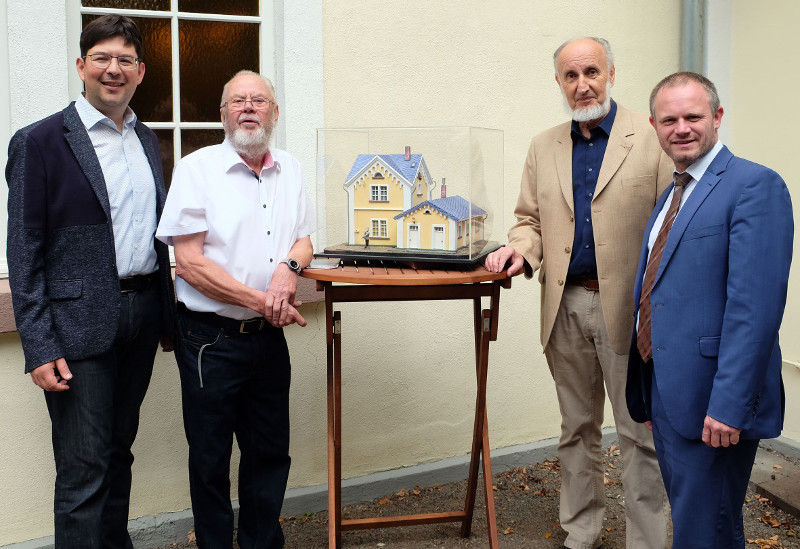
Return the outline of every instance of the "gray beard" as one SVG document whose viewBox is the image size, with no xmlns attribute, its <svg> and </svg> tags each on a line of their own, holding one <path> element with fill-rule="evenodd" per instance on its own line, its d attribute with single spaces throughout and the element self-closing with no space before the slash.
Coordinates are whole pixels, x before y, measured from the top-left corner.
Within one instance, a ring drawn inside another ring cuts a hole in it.
<svg viewBox="0 0 800 549">
<path fill-rule="evenodd" d="M 581 109 L 571 109 L 572 120 L 578 122 L 589 122 L 602 119 L 610 112 L 611 104 L 611 99 L 610 94 L 607 93 L 604 103 Z"/>
<path fill-rule="evenodd" d="M 250 134 L 240 129 L 236 129 L 232 133 L 226 132 L 226 135 L 237 153 L 244 158 L 251 159 L 257 159 L 261 158 L 268 152 L 271 137 L 272 129 L 266 129 L 261 125 L 255 133 Z"/>
</svg>

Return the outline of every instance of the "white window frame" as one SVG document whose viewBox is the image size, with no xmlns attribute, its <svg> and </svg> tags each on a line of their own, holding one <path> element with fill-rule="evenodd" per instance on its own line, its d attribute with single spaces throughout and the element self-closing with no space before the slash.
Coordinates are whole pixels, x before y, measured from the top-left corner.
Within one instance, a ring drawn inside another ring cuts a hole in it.
<svg viewBox="0 0 800 549">
<path fill-rule="evenodd" d="M 388 238 L 388 220 L 381 218 L 372 218 L 370 221 L 370 234 L 371 238 Z"/>
<path fill-rule="evenodd" d="M 370 202 L 389 202 L 388 189 L 388 185 L 384 184 L 370 184 Z"/>
<path fill-rule="evenodd" d="M 68 52 L 71 59 L 80 57 L 79 39 L 82 15 L 114 13 L 134 17 L 146 17 L 158 19 L 169 19 L 171 28 L 172 90 L 172 104 L 173 120 L 169 122 L 142 120 L 153 130 L 172 130 L 173 136 L 174 158 L 176 162 L 182 157 L 181 142 L 181 132 L 185 130 L 208 129 L 222 129 L 222 122 L 181 122 L 179 52 L 179 20 L 186 20 L 220 22 L 255 23 L 259 24 L 260 72 L 276 83 L 275 44 L 275 0 L 259 0 L 259 16 L 237 16 L 217 14 L 205 14 L 182 12 L 177 9 L 178 0 L 171 0 L 171 11 L 161 11 L 81 7 L 80 1 L 71 2 L 68 11 Z M 69 91 L 72 100 L 83 90 L 83 83 L 73 69 L 69 81 Z"/>
</svg>

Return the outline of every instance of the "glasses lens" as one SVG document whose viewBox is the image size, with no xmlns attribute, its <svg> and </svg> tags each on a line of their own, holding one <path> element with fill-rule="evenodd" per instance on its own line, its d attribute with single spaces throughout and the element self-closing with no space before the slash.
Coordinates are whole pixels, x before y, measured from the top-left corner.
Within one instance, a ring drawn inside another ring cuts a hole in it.
<svg viewBox="0 0 800 549">
<path fill-rule="evenodd" d="M 93 65 L 98 68 L 106 68 L 110 65 L 111 57 L 107 55 L 95 54 L 90 56 L 89 56 L 91 60 Z"/>
<path fill-rule="evenodd" d="M 255 98 L 248 100 L 239 98 L 228 101 L 229 108 L 234 111 L 239 111 L 244 109 L 247 102 L 249 102 L 255 110 L 266 110 L 270 106 L 271 102 L 270 100 L 262 98 Z"/>
<path fill-rule="evenodd" d="M 119 56 L 117 59 L 120 67 L 124 70 L 131 70 L 135 69 L 136 65 L 136 58 L 129 56 Z"/>
</svg>

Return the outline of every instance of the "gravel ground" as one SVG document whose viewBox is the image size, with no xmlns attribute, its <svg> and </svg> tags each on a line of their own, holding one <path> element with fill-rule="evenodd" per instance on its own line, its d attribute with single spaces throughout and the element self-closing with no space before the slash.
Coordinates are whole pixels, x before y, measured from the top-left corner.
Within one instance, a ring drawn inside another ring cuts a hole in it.
<svg viewBox="0 0 800 549">
<path fill-rule="evenodd" d="M 566 536 L 558 522 L 558 495 L 560 484 L 560 468 L 558 459 L 511 470 L 494 475 L 496 515 L 501 549 L 560 549 Z M 460 526 L 456 523 L 346 532 L 342 533 L 342 547 L 348 549 L 475 549 L 488 547 L 483 495 L 479 486 L 471 537 L 465 539 L 459 536 Z M 412 487 L 376 500 L 346 507 L 343 512 L 344 518 L 361 518 L 459 510 L 463 505 L 467 481 L 427 488 Z M 748 540 L 747 549 L 800 549 L 800 519 L 778 509 L 751 488 L 748 492 L 744 510 L 745 535 Z M 602 549 L 625 549 L 624 500 L 621 483 L 621 461 L 618 448 L 611 446 L 604 454 L 607 505 Z M 282 519 L 287 549 L 327 549 L 327 511 Z M 166 545 L 156 549 L 188 549 L 197 547 L 194 542 Z M 193 539 L 193 532 L 188 532 L 187 539 Z"/>
</svg>

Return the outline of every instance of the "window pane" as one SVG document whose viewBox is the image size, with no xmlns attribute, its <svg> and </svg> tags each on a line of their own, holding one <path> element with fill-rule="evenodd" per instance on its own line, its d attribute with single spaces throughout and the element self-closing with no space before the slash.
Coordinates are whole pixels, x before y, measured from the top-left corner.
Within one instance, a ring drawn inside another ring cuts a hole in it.
<svg viewBox="0 0 800 549">
<path fill-rule="evenodd" d="M 203 147 L 210 145 L 218 144 L 222 142 L 224 138 L 224 130 L 220 129 L 203 129 L 199 130 L 182 130 L 181 135 L 182 136 L 181 145 L 182 156 L 185 156 Z"/>
<path fill-rule="evenodd" d="M 159 141 L 159 147 L 162 158 L 162 168 L 167 189 L 169 189 L 174 161 L 173 131 L 168 129 L 158 129 L 154 131 Z"/>
<path fill-rule="evenodd" d="M 220 122 L 219 104 L 223 86 L 235 73 L 244 68 L 259 72 L 259 25 L 252 23 L 231 23 L 181 20 L 179 33 L 180 45 L 181 117 L 183 121 L 198 122 Z"/>
<path fill-rule="evenodd" d="M 149 10 L 166 11 L 170 10 L 170 0 L 82 0 L 82 6 L 87 7 L 109 8 L 122 9 L 130 9 Z"/>
<path fill-rule="evenodd" d="M 169 19 L 133 18 L 142 34 L 143 40 L 145 65 L 146 71 L 142 82 L 138 87 L 131 101 L 130 106 L 141 120 L 148 121 L 169 122 L 173 120 L 172 97 L 172 70 L 170 38 L 171 34 Z M 96 15 L 84 15 L 82 19 L 83 26 L 100 16 Z"/>
<path fill-rule="evenodd" d="M 258 16 L 258 0 L 229 0 L 225 2 L 221 2 L 218 0 L 179 0 L 178 5 L 178 10 L 184 12 L 207 13 L 215 13 L 231 15 Z"/>
</svg>

